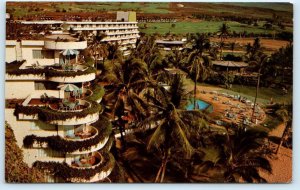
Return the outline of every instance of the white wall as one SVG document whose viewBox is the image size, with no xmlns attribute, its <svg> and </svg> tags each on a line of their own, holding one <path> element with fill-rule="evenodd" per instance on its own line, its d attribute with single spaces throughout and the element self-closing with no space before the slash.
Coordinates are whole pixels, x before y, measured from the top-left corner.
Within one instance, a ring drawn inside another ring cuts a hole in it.
<svg viewBox="0 0 300 190">
<path fill-rule="evenodd" d="M 23 121 L 17 120 L 17 117 L 13 115 L 14 109 L 5 109 L 5 119 L 9 124 L 13 130 L 17 141 L 18 146 L 21 147 L 23 146 L 23 140 L 25 136 L 33 134 L 39 136 L 48 136 L 57 135 L 57 133 L 55 125 L 51 125 L 40 121 Z"/>
<path fill-rule="evenodd" d="M 14 109 L 5 109 L 5 120 L 6 120 L 13 130 L 17 143 L 18 146 L 23 149 L 24 161 L 31 166 L 31 164 L 37 160 L 46 161 L 56 161 L 63 162 L 65 159 L 63 154 L 62 157 L 51 157 L 47 156 L 45 157 L 41 156 L 40 152 L 41 152 L 40 148 L 27 149 L 23 148 L 23 140 L 25 136 L 34 134 L 34 135 L 43 137 L 57 135 L 57 133 L 55 125 L 51 125 L 40 121 L 18 121 L 16 117 L 13 115 Z M 47 151 L 49 150 L 44 150 Z"/>
<path fill-rule="evenodd" d="M 6 46 L 5 62 L 8 62 L 9 63 L 16 60 L 17 59 L 16 54 L 16 46 L 14 46 L 8 45 L 10 46 Z"/>
<path fill-rule="evenodd" d="M 23 60 L 24 58 L 29 66 L 37 62 L 38 61 L 40 65 L 51 65 L 55 63 L 55 59 L 34 59 L 33 56 L 33 50 L 43 50 L 43 46 L 22 46 L 22 54 Z"/>
<path fill-rule="evenodd" d="M 24 99 L 35 90 L 34 85 L 34 81 L 6 81 L 5 84 L 5 98 L 7 99 L 11 99 L 15 98 L 20 99 Z"/>
</svg>

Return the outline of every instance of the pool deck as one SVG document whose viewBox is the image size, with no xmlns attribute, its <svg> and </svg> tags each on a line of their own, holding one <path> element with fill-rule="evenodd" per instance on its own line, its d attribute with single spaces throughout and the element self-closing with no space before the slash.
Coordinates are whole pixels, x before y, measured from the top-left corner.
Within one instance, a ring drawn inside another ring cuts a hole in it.
<svg viewBox="0 0 300 190">
<path fill-rule="evenodd" d="M 232 122 L 238 124 L 242 124 L 243 122 L 243 118 L 251 118 L 253 109 L 251 105 L 251 103 L 244 103 L 238 100 L 231 97 L 228 97 L 224 95 L 217 92 L 209 91 L 203 91 L 206 93 L 200 92 L 198 92 L 196 97 L 212 105 L 213 107 L 213 112 L 209 114 L 212 117 L 218 117 L 223 121 L 231 123 Z M 257 119 L 257 123 L 255 124 L 259 124 L 261 123 L 266 119 L 266 115 L 263 109 L 258 105 L 257 107 L 258 113 L 255 119 Z M 235 115 L 235 117 L 231 118 L 227 116 L 226 117 L 226 113 Z"/>
</svg>

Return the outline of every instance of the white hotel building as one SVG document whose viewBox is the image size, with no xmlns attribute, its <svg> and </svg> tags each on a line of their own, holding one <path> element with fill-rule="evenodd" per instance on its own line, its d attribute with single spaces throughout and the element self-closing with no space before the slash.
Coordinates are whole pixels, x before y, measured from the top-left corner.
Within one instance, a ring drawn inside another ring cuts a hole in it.
<svg viewBox="0 0 300 190">
<path fill-rule="evenodd" d="M 5 96 L 6 100 L 5 119 L 12 128 L 14 132 L 18 145 L 23 149 L 24 157 L 24 161 L 30 166 L 34 165 L 44 171 L 48 171 L 47 176 L 49 182 L 94 182 L 105 179 L 110 174 L 114 167 L 114 158 L 109 152 L 112 143 L 110 122 L 101 114 L 103 110 L 100 103 L 102 98 L 103 92 L 101 87 L 96 85 L 92 85 L 96 75 L 96 70 L 92 67 L 86 66 L 85 63 L 78 59 L 76 54 L 87 47 L 87 41 L 80 41 L 70 38 L 64 41 L 54 41 L 53 36 L 42 40 L 20 40 L 22 41 L 10 40 L 6 40 L 6 73 Z M 75 49 L 75 55 L 64 55 L 67 49 Z M 22 61 L 23 62 L 11 63 L 14 61 Z"/>
<path fill-rule="evenodd" d="M 103 33 L 106 37 L 101 41 L 111 43 L 118 43 L 125 56 L 126 55 L 130 54 L 130 49 L 135 48 L 136 40 L 140 37 L 136 20 L 136 12 L 117 12 L 117 22 L 105 22 L 83 21 L 55 21 L 51 20 L 41 21 L 22 21 L 21 24 L 41 24 L 48 25 L 51 29 L 53 34 L 57 34 L 61 33 L 65 31 L 78 33 L 82 33 L 83 31 L 87 31 L 95 35 Z"/>
</svg>

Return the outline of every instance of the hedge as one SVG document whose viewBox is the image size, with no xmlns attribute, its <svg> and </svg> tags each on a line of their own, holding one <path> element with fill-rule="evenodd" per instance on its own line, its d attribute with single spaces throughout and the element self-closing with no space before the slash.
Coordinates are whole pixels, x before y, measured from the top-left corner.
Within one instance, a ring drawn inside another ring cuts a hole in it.
<svg viewBox="0 0 300 190">
<path fill-rule="evenodd" d="M 91 107 L 81 110 L 83 111 L 77 112 L 61 112 L 53 110 L 47 107 L 34 106 L 30 106 L 16 105 L 16 107 L 14 113 L 15 116 L 18 116 L 18 114 L 22 113 L 26 115 L 33 115 L 38 114 L 39 119 L 46 122 L 57 120 L 65 120 L 70 119 L 74 117 L 79 118 L 83 118 L 90 114 L 98 113 L 103 111 L 101 110 L 103 110 L 101 105 L 94 101 L 90 101 L 91 105 Z"/>
<path fill-rule="evenodd" d="M 86 98 L 88 101 L 96 101 L 103 97 L 105 93 L 105 91 L 103 87 L 98 85 L 97 85 L 92 89 L 93 93 L 92 95 Z"/>
</svg>

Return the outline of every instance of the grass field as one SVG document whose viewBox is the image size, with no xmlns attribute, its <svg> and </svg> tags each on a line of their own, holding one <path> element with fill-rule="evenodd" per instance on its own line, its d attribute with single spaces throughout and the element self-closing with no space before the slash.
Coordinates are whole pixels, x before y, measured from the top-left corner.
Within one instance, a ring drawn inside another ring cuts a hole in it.
<svg viewBox="0 0 300 190">
<path fill-rule="evenodd" d="M 139 24 L 140 28 L 140 31 L 145 33 L 148 34 L 158 33 L 163 34 L 170 32 L 174 34 L 178 34 L 195 33 L 199 32 L 200 33 L 206 33 L 210 32 L 212 33 L 217 32 L 220 26 L 222 25 L 223 21 L 205 21 L 193 22 L 185 21 L 183 22 L 178 22 L 174 23 L 176 27 L 172 27 L 172 23 L 147 23 L 147 28 L 145 29 L 143 28 L 144 24 Z M 258 27 L 253 26 L 250 26 L 246 24 L 242 24 L 238 22 L 230 21 L 231 22 L 226 22 L 230 28 L 231 31 L 239 32 L 243 32 L 245 31 L 248 33 L 273 33 L 273 30 L 267 30 L 262 27 L 262 25 L 256 26 Z M 275 27 L 276 31 L 281 31 L 280 29 L 276 28 Z"/>
<path fill-rule="evenodd" d="M 257 100 L 259 103 L 266 104 L 269 102 L 270 102 L 270 98 L 273 98 L 274 101 L 278 103 L 292 103 L 292 90 L 289 91 L 288 94 L 283 95 L 282 92 L 282 90 L 278 89 L 261 87 L 259 90 L 258 94 L 258 98 Z M 256 87 L 251 86 L 233 85 L 231 89 L 230 90 L 224 89 L 221 90 L 221 92 L 224 92 L 232 94 L 239 94 L 246 97 L 251 100 L 254 101 L 256 91 Z"/>
</svg>

